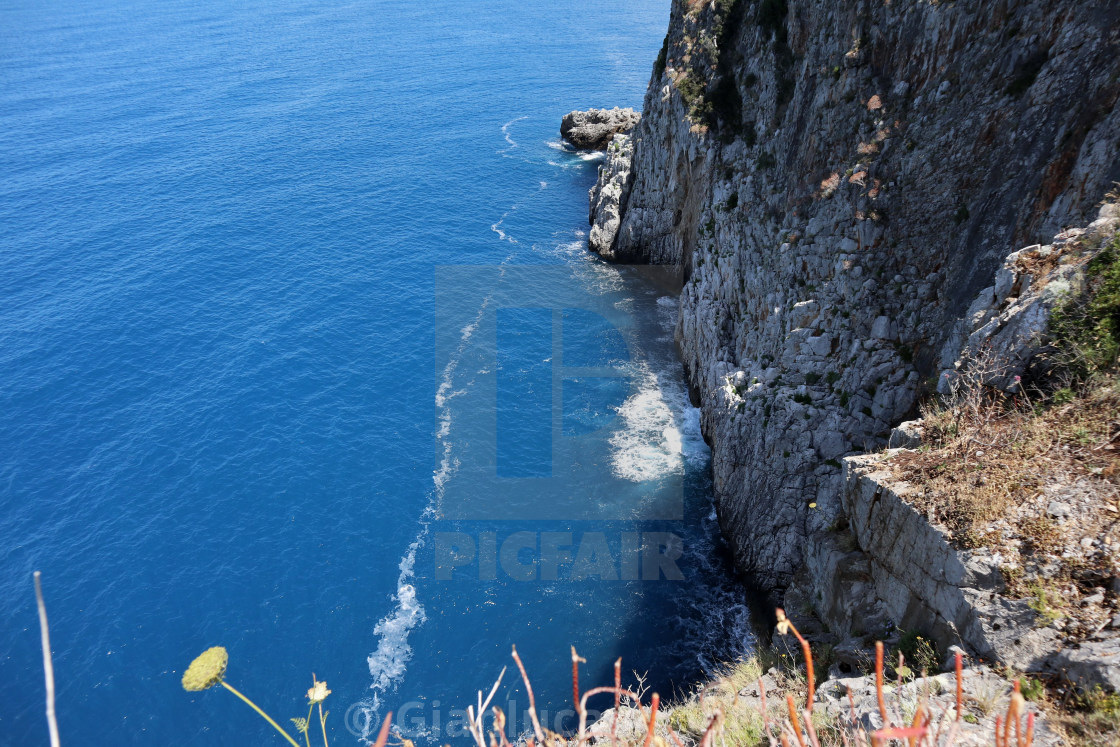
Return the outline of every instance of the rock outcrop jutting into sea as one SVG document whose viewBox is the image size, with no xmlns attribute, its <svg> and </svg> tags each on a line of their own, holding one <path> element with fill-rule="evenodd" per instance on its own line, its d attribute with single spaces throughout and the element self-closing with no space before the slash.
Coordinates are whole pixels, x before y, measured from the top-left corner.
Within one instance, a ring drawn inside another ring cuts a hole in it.
<svg viewBox="0 0 1120 747">
<path fill-rule="evenodd" d="M 590 109 L 586 111 L 573 111 L 563 117 L 560 130 L 561 136 L 578 149 L 595 150 L 605 149 L 615 134 L 628 134 L 639 122 L 642 115 L 631 108 L 621 109 L 617 107 L 611 109 Z"/>
<path fill-rule="evenodd" d="M 782 590 L 809 559 L 811 544 L 841 517 L 844 484 L 840 458 L 886 445 L 892 427 L 914 413 L 919 393 L 956 362 L 974 326 L 970 313 L 982 289 L 994 304 L 997 271 L 1012 250 L 1049 242 L 1066 227 L 1088 225 L 1120 171 L 1120 4 L 1077 0 L 1000 0 L 990 3 L 834 3 L 821 0 L 673 0 L 669 29 L 645 99 L 641 122 L 629 137 L 616 138 L 591 196 L 592 248 L 614 261 L 676 265 L 683 281 L 677 337 L 713 453 L 713 472 L 720 522 L 742 569 L 763 588 Z"/>
</svg>

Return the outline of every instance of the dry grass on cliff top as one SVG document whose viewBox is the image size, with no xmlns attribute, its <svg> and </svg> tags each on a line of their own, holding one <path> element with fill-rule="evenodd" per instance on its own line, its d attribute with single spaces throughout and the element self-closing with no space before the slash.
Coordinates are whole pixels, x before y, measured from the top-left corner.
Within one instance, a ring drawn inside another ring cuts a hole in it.
<svg viewBox="0 0 1120 747">
<path fill-rule="evenodd" d="M 1017 380 L 1013 396 L 989 384 L 1004 377 L 1003 363 L 984 352 L 964 362 L 952 393 L 924 407 L 924 445 L 916 451 L 900 451 L 887 461 L 896 477 L 911 484 L 905 498 L 933 522 L 947 528 L 958 547 L 985 547 L 1002 554 L 1011 595 L 1034 598 L 1044 624 L 1053 622 L 1076 638 L 1100 628 L 1109 603 L 1077 610 L 1081 598 L 1120 575 L 1120 234 L 1105 242 L 1088 263 L 1085 290 L 1058 303 L 1051 320 L 1052 343 L 1045 354 L 1044 374 L 1029 383 Z"/>
<path fill-rule="evenodd" d="M 1035 408 L 1020 400 L 986 402 L 971 413 L 967 407 L 935 407 L 927 410 L 924 420 L 928 445 L 917 451 L 899 453 L 890 460 L 897 475 L 918 488 L 906 498 L 934 521 L 948 528 L 961 546 L 970 547 L 998 544 L 996 524 L 1007 523 L 1024 530 L 1021 538 L 1032 550 L 1058 552 L 1072 537 L 1064 536 L 1078 529 L 1077 542 L 1088 536 L 1120 551 L 1120 535 L 1116 531 L 1120 510 L 1117 499 L 1120 494 L 1120 382 L 1116 380 L 1095 386 L 1063 402 Z M 1052 502 L 1090 509 L 1077 516 L 1051 516 L 1046 512 Z M 1069 519 L 1065 532 L 1053 519 Z"/>
</svg>

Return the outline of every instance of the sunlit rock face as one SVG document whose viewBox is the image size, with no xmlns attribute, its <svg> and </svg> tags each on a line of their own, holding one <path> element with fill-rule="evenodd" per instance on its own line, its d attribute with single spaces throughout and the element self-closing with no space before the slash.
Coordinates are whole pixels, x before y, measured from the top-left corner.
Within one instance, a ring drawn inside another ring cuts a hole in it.
<svg viewBox="0 0 1120 747">
<path fill-rule="evenodd" d="M 676 1 L 662 55 L 655 66 L 640 123 L 609 158 L 592 193 L 592 248 L 615 261 L 675 265 L 684 279 L 677 334 L 711 447 L 720 521 L 741 568 L 764 588 L 783 588 L 804 560 L 807 539 L 831 526 L 841 510 L 841 456 L 884 445 L 892 427 L 913 414 L 918 396 L 956 359 L 974 328 L 968 312 L 984 289 L 997 287 L 1004 258 L 1021 247 L 1049 243 L 1062 229 L 1092 222 L 1103 195 L 1120 176 L 1120 41 L 1120 5 L 1071 0 L 1004 0 L 988 4 L 907 2 L 833 3 L 820 0 L 721 0 L 704 3 Z"/>
</svg>

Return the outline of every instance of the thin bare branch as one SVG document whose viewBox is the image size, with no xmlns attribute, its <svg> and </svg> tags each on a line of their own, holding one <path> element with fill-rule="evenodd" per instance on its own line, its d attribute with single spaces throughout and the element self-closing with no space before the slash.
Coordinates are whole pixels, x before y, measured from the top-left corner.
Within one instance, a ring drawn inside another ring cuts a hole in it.
<svg viewBox="0 0 1120 747">
<path fill-rule="evenodd" d="M 533 691 L 524 666 L 514 646 L 512 649 L 512 655 L 517 665 L 527 690 L 529 702 L 529 713 L 537 740 L 541 745 L 545 744 L 545 738 L 539 722 L 535 707 L 535 699 Z"/>
</svg>

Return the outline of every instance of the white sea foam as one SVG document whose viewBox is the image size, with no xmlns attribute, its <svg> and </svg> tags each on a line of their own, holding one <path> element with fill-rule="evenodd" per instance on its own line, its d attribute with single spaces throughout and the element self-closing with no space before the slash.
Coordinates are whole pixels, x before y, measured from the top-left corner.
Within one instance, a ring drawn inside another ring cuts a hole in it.
<svg viewBox="0 0 1120 747">
<path fill-rule="evenodd" d="M 439 465 L 433 473 L 433 486 L 426 509 L 420 518 L 421 529 L 400 561 L 393 610 L 377 623 L 373 632 L 378 637 L 377 648 L 367 658 L 374 693 L 372 698 L 361 701 L 347 715 L 348 725 L 365 740 L 369 741 L 370 730 L 378 726 L 380 718 L 381 696 L 395 687 L 405 673 L 413 652 L 408 641 L 411 631 L 426 621 L 426 613 L 413 582 L 417 555 L 427 541 L 431 521 L 438 517 L 447 482 L 458 469 L 460 462 L 454 456 L 450 438 L 452 426 L 451 400 L 464 392 L 453 388 L 456 370 L 492 299 L 488 297 L 483 300 L 474 318 L 460 329 L 459 343 L 444 368 L 435 397 L 439 425 L 435 437 L 442 452 Z"/>
<path fill-rule="evenodd" d="M 525 115 L 513 119 L 507 122 L 501 127 L 501 131 L 505 140 L 509 145 L 510 147 L 499 152 L 504 153 L 519 147 L 519 145 L 511 138 L 509 131 L 511 126 L 517 122 L 529 118 Z"/>
<path fill-rule="evenodd" d="M 619 477 L 636 482 L 659 479 L 676 474 L 682 474 L 686 462 L 701 466 L 709 457 L 709 450 L 701 434 L 700 411 L 691 405 L 685 383 L 675 371 L 676 358 L 666 361 L 653 360 L 639 364 L 635 378 L 636 390 L 617 410 L 623 426 L 610 437 L 612 470 Z M 677 299 L 669 295 L 657 299 L 658 321 L 665 334 L 670 335 L 675 322 Z"/>
<path fill-rule="evenodd" d="M 413 653 L 407 639 L 411 630 L 425 621 L 426 615 L 423 605 L 418 601 L 415 588 L 409 581 L 413 578 L 416 556 L 419 549 L 423 547 L 427 537 L 427 525 L 424 530 L 409 547 L 409 551 L 402 559 L 399 565 L 398 589 L 395 595 L 396 607 L 392 613 L 379 621 L 374 629 L 374 634 L 379 636 L 378 647 L 367 659 L 372 680 L 371 688 L 378 692 L 386 692 L 405 671 Z M 375 708 L 379 703 L 376 693 L 374 698 Z"/>
<path fill-rule="evenodd" d="M 492 231 L 498 234 L 500 240 L 508 241 L 514 244 L 519 243 L 516 239 L 507 235 L 501 227 L 509 213 L 517 209 L 518 205 L 514 205 L 510 210 L 503 214 L 499 220 L 490 227 Z"/>
<path fill-rule="evenodd" d="M 610 437 L 609 442 L 613 450 L 611 457 L 613 471 L 616 476 L 635 482 L 654 480 L 683 472 L 683 462 L 681 456 L 681 437 L 673 414 L 658 383 L 658 377 L 642 363 L 636 392 L 626 399 L 617 410 L 623 426 Z"/>
</svg>

